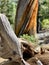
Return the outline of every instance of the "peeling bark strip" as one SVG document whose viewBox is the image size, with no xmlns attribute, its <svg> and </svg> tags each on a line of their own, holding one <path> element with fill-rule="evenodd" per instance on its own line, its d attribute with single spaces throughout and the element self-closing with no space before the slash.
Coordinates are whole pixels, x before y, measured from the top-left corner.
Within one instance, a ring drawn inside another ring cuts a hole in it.
<svg viewBox="0 0 49 65">
<path fill-rule="evenodd" d="M 38 0 L 19 0 L 16 14 L 16 16 L 15 20 L 16 18 L 15 23 L 15 32 L 17 36 L 18 36 L 24 33 L 29 33 L 30 34 L 34 32 L 36 33 L 36 29 L 37 25 L 36 27 L 37 23 L 37 20 L 36 22 L 37 17 L 38 7 Z"/>
<path fill-rule="evenodd" d="M 18 4 L 17 13 L 16 11 L 16 15 L 15 28 L 16 34 L 19 35 L 19 31 L 20 32 L 22 27 L 25 22 L 25 20 L 27 16 L 29 13 L 31 7 L 31 3 L 35 0 L 19 0 Z"/>
<path fill-rule="evenodd" d="M 7 17 L 4 15 L 3 14 L 0 14 L 0 35 L 2 40 L 2 42 L 0 42 L 0 45 L 2 49 L 0 50 L 0 55 L 2 58 L 8 59 L 8 58 L 11 58 L 12 60 L 18 62 L 18 61 L 20 62 L 23 61 L 24 64 L 26 65 L 29 65 L 28 63 L 24 61 L 23 56 L 22 56 L 22 51 L 21 51 L 21 43 L 18 40 L 17 36 L 15 35 L 14 31 L 12 29 L 8 20 Z M 1 46 L 1 44 L 3 45 Z M 18 59 L 20 59 L 18 60 Z M 2 47 L 3 47 L 3 48 Z"/>
</svg>

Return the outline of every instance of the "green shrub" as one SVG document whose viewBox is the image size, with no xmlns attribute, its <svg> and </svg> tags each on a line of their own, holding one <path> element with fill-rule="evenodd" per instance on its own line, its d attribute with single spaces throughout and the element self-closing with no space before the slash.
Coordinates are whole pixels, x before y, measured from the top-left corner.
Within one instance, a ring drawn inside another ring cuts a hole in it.
<svg viewBox="0 0 49 65">
<path fill-rule="evenodd" d="M 31 36 L 27 34 L 23 34 L 23 35 L 19 37 L 26 39 L 28 41 L 33 43 L 37 41 L 36 40 L 34 36 L 32 34 Z"/>
<path fill-rule="evenodd" d="M 49 29 L 49 19 L 44 19 L 41 24 L 42 24 L 42 28 L 45 29 Z"/>
<path fill-rule="evenodd" d="M 0 13 L 1 13 L 5 14 L 8 18 L 11 24 L 14 24 L 15 18 L 16 7 L 17 3 L 12 0 L 0 0 Z"/>
</svg>

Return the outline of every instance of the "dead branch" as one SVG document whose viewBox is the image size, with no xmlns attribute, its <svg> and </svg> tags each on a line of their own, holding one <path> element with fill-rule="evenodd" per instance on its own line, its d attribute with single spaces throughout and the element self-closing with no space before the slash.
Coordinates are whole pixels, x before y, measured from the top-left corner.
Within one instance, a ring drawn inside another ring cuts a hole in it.
<svg viewBox="0 0 49 65">
<path fill-rule="evenodd" d="M 21 44 L 18 39 L 11 27 L 9 22 L 6 16 L 2 14 L 0 14 L 0 38 L 1 36 L 0 46 L 1 50 L 0 48 L 0 57 L 4 58 L 5 59 L 9 59 L 9 58 L 13 60 L 13 61 L 20 62 L 20 65 L 22 60 L 25 65 L 30 65 L 28 63 L 24 61 L 21 49 Z M 6 51 L 6 52 L 5 53 L 5 51 Z"/>
<path fill-rule="evenodd" d="M 45 37 L 49 38 L 49 32 L 43 32 L 45 33 L 41 33 L 37 34 L 38 38 L 38 39 L 47 38 Z"/>
</svg>

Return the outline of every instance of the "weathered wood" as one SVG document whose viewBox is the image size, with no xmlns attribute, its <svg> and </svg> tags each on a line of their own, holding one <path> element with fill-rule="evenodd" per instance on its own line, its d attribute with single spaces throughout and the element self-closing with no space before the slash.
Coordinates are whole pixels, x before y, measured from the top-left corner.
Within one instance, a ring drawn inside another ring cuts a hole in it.
<svg viewBox="0 0 49 65">
<path fill-rule="evenodd" d="M 38 33 L 37 35 L 38 39 L 38 43 L 41 44 L 48 44 L 49 42 L 49 30 L 48 32 Z"/>
<path fill-rule="evenodd" d="M 10 58 L 14 61 L 19 62 L 23 61 L 25 65 L 27 65 L 28 64 L 29 65 L 28 63 L 24 61 L 22 54 L 21 48 L 21 44 L 18 39 L 11 27 L 9 22 L 6 16 L 2 14 L 0 14 L 0 35 L 1 39 L 0 46 L 1 50 L 0 48 L 0 57 L 2 57 L 6 59 Z"/>
<path fill-rule="evenodd" d="M 43 64 L 44 65 L 49 65 L 49 54 L 47 53 L 45 53 L 41 55 L 38 54 L 35 56 L 27 60 L 28 63 L 30 63 L 30 65 L 39 65 L 37 64 L 37 60 L 38 60 L 42 62 Z M 21 65 L 17 62 L 9 61 L 7 61 L 0 64 L 1 65 Z M 38 58 L 39 59 L 37 59 L 37 58 Z M 22 63 L 22 65 L 23 65 L 23 64 Z"/>
<path fill-rule="evenodd" d="M 24 65 L 25 64 L 25 65 L 30 65 L 24 61 L 22 56 L 22 51 L 21 51 L 21 43 L 18 38 L 17 38 L 10 25 L 10 23 L 8 21 L 5 15 L 2 14 L 0 14 L 0 56 L 6 59 L 8 59 L 9 58 L 16 62 L 9 62 L 10 65 L 10 63 L 13 64 L 14 63 L 15 64 L 15 63 L 18 63 L 19 65 Z M 35 52 L 34 49 L 32 48 L 33 46 L 26 43 L 26 44 L 22 42 L 23 45 L 22 49 L 24 49 L 25 50 L 25 52 L 27 51 L 27 53 L 30 53 L 30 56 L 32 54 L 32 56 L 30 58 L 36 55 L 34 54 Z M 22 62 L 23 61 L 24 64 L 21 64 Z M 25 60 L 29 60 L 25 58 Z M 6 64 L 7 65 L 8 63 Z M 5 64 L 2 64 L 5 65 Z M 26 46 L 28 46 L 26 47 Z M 30 50 L 28 51 L 28 50 Z M 30 52 L 30 51 L 32 51 Z M 32 53 L 32 52 L 34 52 Z M 33 49 L 33 50 L 32 49 Z M 6 52 L 5 52 L 6 51 Z M 26 54 L 27 55 L 27 54 Z M 22 59 L 22 60 L 21 60 Z M 41 65 L 41 64 L 40 65 Z"/>
<path fill-rule="evenodd" d="M 46 55 L 46 53 L 42 55 L 36 55 L 36 56 L 29 59 L 28 61 L 30 64 L 31 65 L 37 65 L 37 63 L 36 60 L 37 62 L 36 58 L 37 56 L 38 60 L 40 60 L 43 64 L 44 65 L 49 65 L 49 54 L 47 53 Z"/>
<path fill-rule="evenodd" d="M 38 58 L 38 60 L 41 62 L 45 65 L 46 64 L 46 65 L 49 65 L 49 53 L 48 53 L 49 51 L 45 53 L 45 52 L 43 54 L 41 54 L 41 51 L 39 52 L 40 54 L 37 53 L 37 54 L 34 54 L 34 57 L 33 56 L 28 59 L 27 59 L 27 62 L 31 65 L 33 64 L 33 65 L 39 65 L 37 64 L 37 59 L 36 58 Z M 19 62 L 7 61 L 7 62 L 1 63 L 1 65 L 15 65 L 16 64 L 16 65 L 23 65 L 23 63 L 19 63 Z M 24 41 L 22 39 L 19 39 L 20 42 L 25 45 L 28 46 L 28 47 L 24 47 L 31 51 L 30 49 L 32 48 L 33 49 L 33 47 L 32 44 L 28 44 L 28 42 L 24 40 Z M 44 47 L 44 45 L 41 46 L 42 48 L 47 49 Z M 32 52 L 35 52 L 32 50 Z M 46 46 L 48 46 L 47 44 Z M 47 60 L 47 62 L 45 60 Z M 28 47 L 29 47 L 29 48 Z M 30 47 L 31 47 L 31 48 Z M 29 52 L 28 52 L 29 53 Z M 41 65 L 41 64 L 40 65 Z"/>
<path fill-rule="evenodd" d="M 5 61 L 1 63 L 0 64 L 1 65 L 20 65 L 20 63 L 15 62 L 11 61 L 7 60 L 9 61 Z"/>
<path fill-rule="evenodd" d="M 38 39 L 42 39 L 47 37 L 48 39 L 49 37 L 49 32 L 45 32 L 43 33 L 39 33 L 37 34 L 38 38 Z"/>
</svg>

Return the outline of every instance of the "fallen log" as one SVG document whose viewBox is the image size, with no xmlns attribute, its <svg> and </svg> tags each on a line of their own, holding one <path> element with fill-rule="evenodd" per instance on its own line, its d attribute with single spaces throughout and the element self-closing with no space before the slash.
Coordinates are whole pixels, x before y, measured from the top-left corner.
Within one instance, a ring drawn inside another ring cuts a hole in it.
<svg viewBox="0 0 49 65">
<path fill-rule="evenodd" d="M 49 42 L 49 31 L 47 32 L 37 34 L 38 39 L 38 43 L 41 45 L 42 44 L 48 44 Z"/>
<path fill-rule="evenodd" d="M 37 34 L 38 38 L 38 39 L 42 39 L 47 37 L 48 39 L 49 37 L 49 31 L 47 32 Z"/>
</svg>

